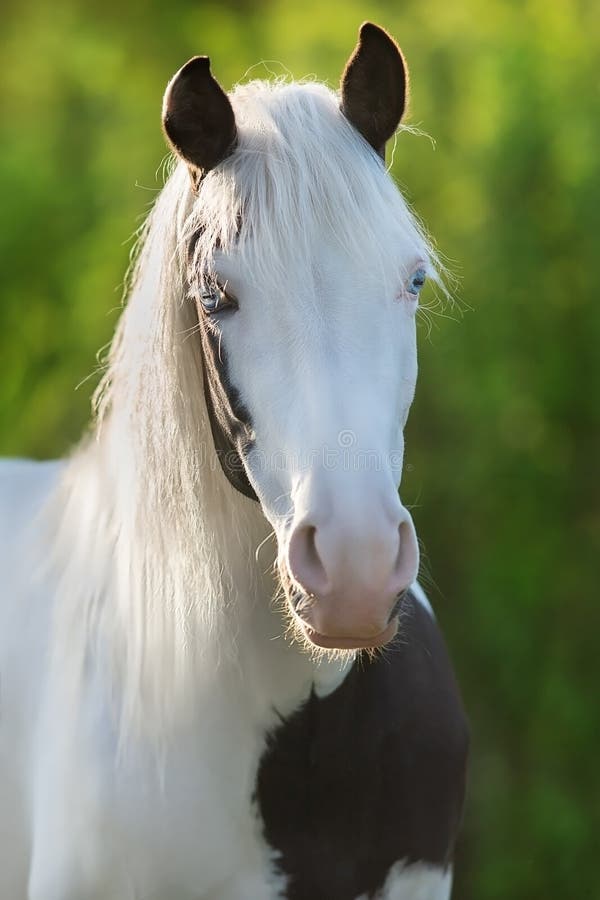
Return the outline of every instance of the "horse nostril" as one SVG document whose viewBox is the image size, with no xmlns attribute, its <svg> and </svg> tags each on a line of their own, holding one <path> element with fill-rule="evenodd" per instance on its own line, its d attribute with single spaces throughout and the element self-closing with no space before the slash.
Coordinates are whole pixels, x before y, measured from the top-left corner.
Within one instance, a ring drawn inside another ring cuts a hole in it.
<svg viewBox="0 0 600 900">
<path fill-rule="evenodd" d="M 296 527 L 291 535 L 288 552 L 288 563 L 290 572 L 293 578 L 307 593 L 319 595 L 327 590 L 327 577 L 325 569 L 317 548 L 316 539 L 317 530 L 315 526 L 309 525 L 301 525 Z"/>
<path fill-rule="evenodd" d="M 396 616 L 400 614 L 401 611 L 408 594 L 408 587 L 397 595 L 395 602 L 389 614 L 388 619 L 388 626 Z"/>
<path fill-rule="evenodd" d="M 419 554 L 418 545 L 414 529 L 408 521 L 402 521 L 398 529 L 399 539 L 398 551 L 394 568 L 394 589 L 396 593 L 402 593 L 409 588 L 412 581 L 415 577 L 418 566 Z"/>
</svg>

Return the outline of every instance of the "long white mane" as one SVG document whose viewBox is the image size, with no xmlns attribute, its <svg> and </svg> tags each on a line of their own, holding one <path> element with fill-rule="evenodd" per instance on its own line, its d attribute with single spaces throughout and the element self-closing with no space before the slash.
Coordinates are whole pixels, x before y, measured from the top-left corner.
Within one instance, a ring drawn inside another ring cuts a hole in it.
<svg viewBox="0 0 600 900">
<path fill-rule="evenodd" d="M 50 565 L 57 581 L 57 653 L 75 661 L 74 678 L 78 678 L 90 654 L 101 654 L 114 673 L 119 716 L 126 725 L 140 719 L 158 724 L 191 704 L 193 687 L 204 665 L 217 665 L 219 655 L 235 656 L 236 633 L 255 602 L 268 602 L 262 577 L 254 558 L 257 545 L 269 531 L 257 504 L 236 493 L 220 472 L 212 442 L 203 391 L 202 366 L 195 308 L 186 290 L 187 248 L 192 235 L 196 235 L 195 264 L 197 272 L 209 271 L 215 247 L 235 251 L 247 276 L 268 287 L 284 286 L 290 266 L 300 267 L 309 283 L 311 251 L 316 235 L 328 234 L 357 259 L 366 245 L 381 244 L 383 254 L 395 242 L 400 265 L 414 255 L 427 259 L 435 277 L 436 258 L 416 220 L 369 147 L 340 113 L 338 96 L 320 84 L 252 83 L 238 87 L 231 95 L 239 132 L 238 150 L 204 178 L 196 198 L 185 165 L 177 164 L 146 223 L 126 309 L 120 321 L 97 399 L 97 417 L 94 429 L 69 460 L 63 480 L 48 510 L 54 545 Z"/>
</svg>

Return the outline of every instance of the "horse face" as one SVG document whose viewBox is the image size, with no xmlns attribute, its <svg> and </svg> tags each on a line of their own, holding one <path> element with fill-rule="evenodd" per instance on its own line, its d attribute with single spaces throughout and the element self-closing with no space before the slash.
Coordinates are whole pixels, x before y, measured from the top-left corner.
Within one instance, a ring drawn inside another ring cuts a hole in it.
<svg viewBox="0 0 600 900">
<path fill-rule="evenodd" d="M 308 277 L 286 283 L 278 293 L 247 283 L 235 257 L 222 255 L 215 261 L 219 280 L 236 299 L 237 309 L 210 316 L 216 334 L 209 348 L 205 337 L 205 358 L 217 376 L 221 401 L 212 395 L 217 418 L 228 418 L 227 426 L 249 481 L 277 535 L 280 567 L 295 612 L 312 641 L 324 647 L 374 646 L 387 641 L 395 632 L 394 607 L 399 596 L 417 577 L 418 551 L 412 520 L 398 498 L 403 453 L 403 428 L 413 396 L 417 371 L 415 329 L 416 299 L 407 282 L 390 289 L 396 270 L 383 279 L 335 248 L 316 241 Z M 410 268 L 419 273 L 424 263 L 411 258 Z"/>
<path fill-rule="evenodd" d="M 349 649 L 384 645 L 396 633 L 398 600 L 417 576 L 418 548 L 411 517 L 398 498 L 403 456 L 403 429 L 413 396 L 417 374 L 415 320 L 419 291 L 430 265 L 426 244 L 379 158 L 403 112 L 406 78 L 404 63 L 396 44 L 376 26 L 366 24 L 342 78 L 341 103 L 326 89 L 313 85 L 240 87 L 229 100 L 212 77 L 205 57 L 192 60 L 171 82 L 165 99 L 164 126 L 171 143 L 189 166 L 197 195 L 195 237 L 190 250 L 190 284 L 197 303 L 205 373 L 205 392 L 214 439 L 224 471 L 237 489 L 259 501 L 277 536 L 279 568 L 294 620 L 311 642 L 321 647 Z"/>
</svg>

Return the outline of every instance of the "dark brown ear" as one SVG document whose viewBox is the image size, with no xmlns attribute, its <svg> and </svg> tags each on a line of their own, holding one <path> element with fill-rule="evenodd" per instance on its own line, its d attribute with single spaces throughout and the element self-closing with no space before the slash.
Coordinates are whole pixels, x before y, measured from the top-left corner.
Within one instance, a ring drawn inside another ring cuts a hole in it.
<svg viewBox="0 0 600 900">
<path fill-rule="evenodd" d="M 233 109 L 227 96 L 210 72 L 210 59 L 205 56 L 197 56 L 188 61 L 175 75 L 167 87 L 163 101 L 162 122 L 164 131 L 173 150 L 191 166 L 194 183 L 198 181 L 200 176 L 217 165 L 232 152 L 236 145 L 237 133 Z"/>
<path fill-rule="evenodd" d="M 358 43 L 343 72 L 341 83 L 341 109 L 348 119 L 381 156 L 385 157 L 385 143 L 394 133 L 404 113 L 408 89 L 408 71 L 400 48 L 387 32 L 373 23 L 366 22 L 360 27 Z"/>
</svg>

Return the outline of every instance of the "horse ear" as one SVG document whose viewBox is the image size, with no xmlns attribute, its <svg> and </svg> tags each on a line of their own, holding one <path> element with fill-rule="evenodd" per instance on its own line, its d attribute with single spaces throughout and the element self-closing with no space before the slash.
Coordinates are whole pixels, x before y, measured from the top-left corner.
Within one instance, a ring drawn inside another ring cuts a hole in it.
<svg viewBox="0 0 600 900">
<path fill-rule="evenodd" d="M 227 96 L 210 72 L 210 59 L 205 56 L 197 56 L 188 61 L 174 76 L 167 87 L 163 101 L 162 122 L 164 131 L 173 150 L 191 166 L 192 178 L 196 185 L 202 174 L 216 166 L 234 150 L 237 139 L 237 131 L 233 109 Z"/>
<path fill-rule="evenodd" d="M 394 133 L 405 110 L 408 87 L 408 71 L 400 48 L 387 32 L 373 23 L 366 22 L 360 27 L 358 43 L 343 72 L 341 83 L 341 108 L 346 117 L 381 156 L 385 158 L 385 143 Z"/>
</svg>

